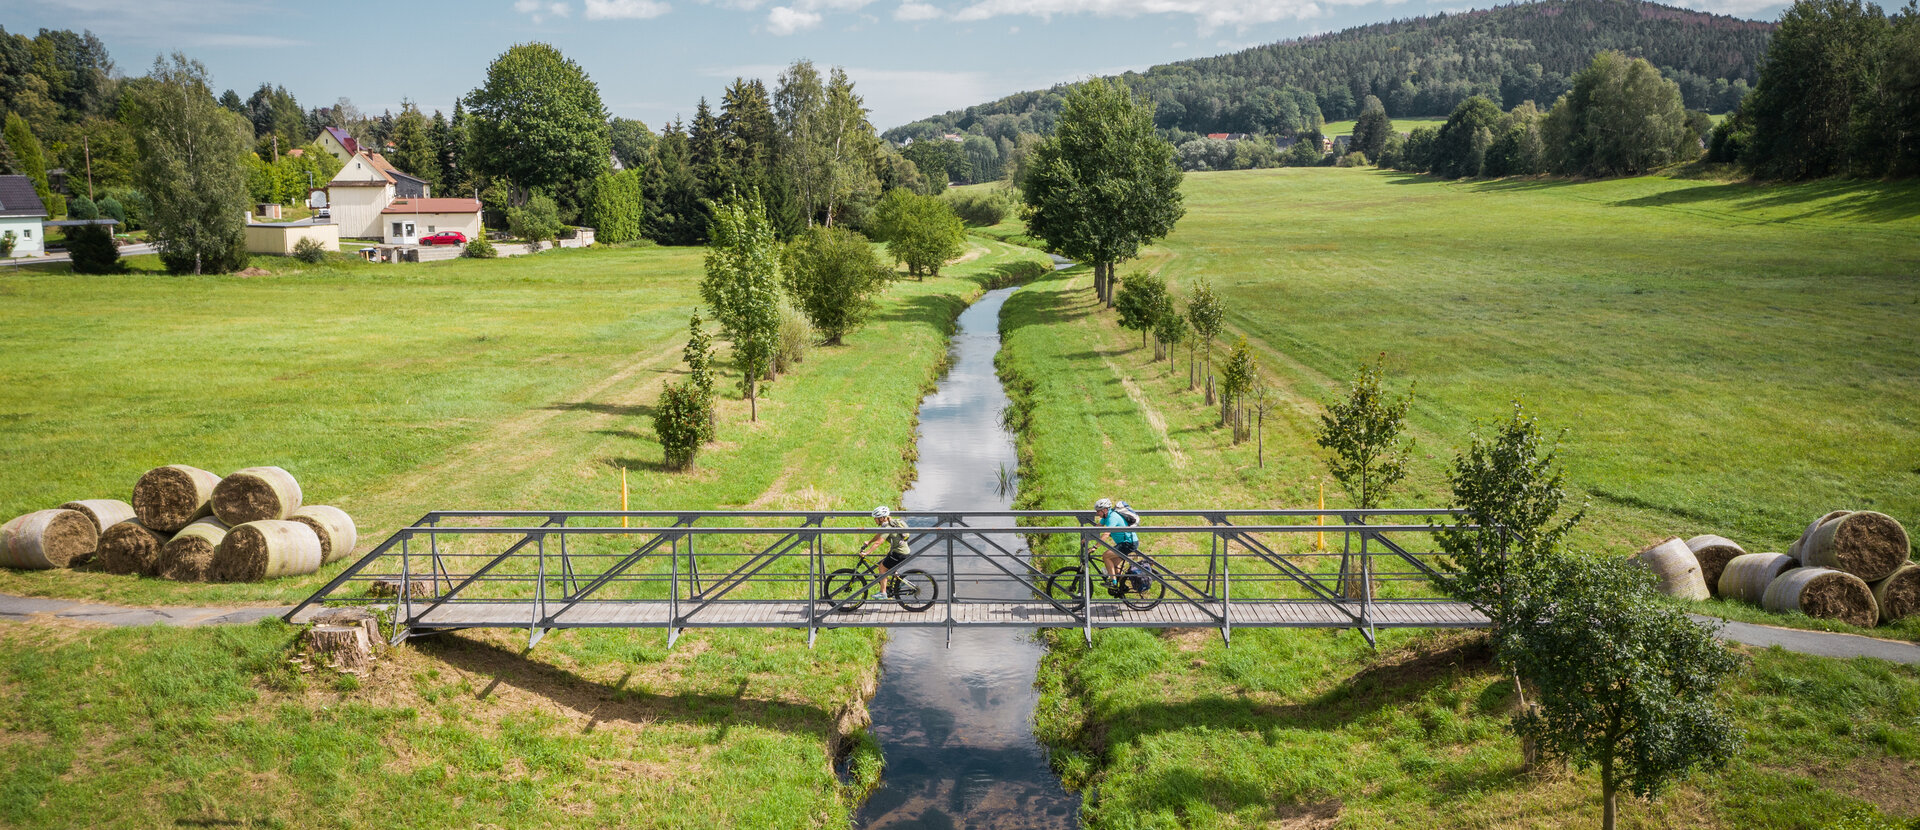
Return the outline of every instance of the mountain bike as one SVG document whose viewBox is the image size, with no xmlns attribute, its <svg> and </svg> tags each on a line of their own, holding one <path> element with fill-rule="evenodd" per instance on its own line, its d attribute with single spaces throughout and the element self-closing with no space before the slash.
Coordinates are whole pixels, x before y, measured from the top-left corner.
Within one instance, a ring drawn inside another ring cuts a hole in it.
<svg viewBox="0 0 1920 830">
<path fill-rule="evenodd" d="M 828 603 L 836 613 L 856 610 L 869 599 L 879 562 L 871 559 L 863 551 L 857 567 L 836 569 L 826 576 L 822 585 L 821 600 Z M 918 569 L 894 570 L 886 575 L 888 595 L 904 609 L 913 612 L 924 612 L 938 600 L 938 583 L 928 572 Z"/>
<path fill-rule="evenodd" d="M 1094 581 L 1098 590 L 1105 590 L 1108 595 L 1121 601 L 1127 608 L 1137 611 L 1147 611 L 1157 606 L 1164 598 L 1166 577 L 1150 562 L 1144 559 L 1134 560 L 1122 555 L 1132 569 L 1136 567 L 1148 572 L 1144 589 L 1140 584 L 1140 577 L 1131 574 L 1121 577 L 1117 588 L 1104 585 L 1104 572 L 1096 568 Z M 1069 610 L 1077 612 L 1085 606 L 1086 599 L 1082 592 L 1084 570 L 1076 564 L 1054 570 L 1045 587 L 1048 596 Z"/>
</svg>

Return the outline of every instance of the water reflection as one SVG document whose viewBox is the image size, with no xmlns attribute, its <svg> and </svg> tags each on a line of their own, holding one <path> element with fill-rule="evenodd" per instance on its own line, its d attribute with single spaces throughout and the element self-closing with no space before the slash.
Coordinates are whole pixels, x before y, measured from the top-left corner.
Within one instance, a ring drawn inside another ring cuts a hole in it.
<svg viewBox="0 0 1920 830">
<path fill-rule="evenodd" d="M 1039 693 L 1032 687 L 1042 649 L 1029 630 L 959 629 L 948 648 L 945 630 L 895 629 L 885 649 L 882 680 L 870 707 L 886 763 L 881 785 L 859 812 L 858 823 L 868 828 L 1073 828 L 1077 823 L 1078 797 L 1066 792 L 1049 768 L 1046 753 L 1031 734 L 1030 721 Z M 1007 510 L 1015 492 L 997 471 L 1017 468 L 1013 439 L 1000 425 L 1000 411 L 1009 403 L 992 364 L 999 346 L 998 317 L 1011 288 L 990 292 L 960 316 L 953 369 L 921 406 L 917 484 L 903 496 L 902 510 Z M 955 552 L 952 566 L 960 596 L 1018 598 L 1023 590 L 1005 580 L 968 579 L 1001 572 L 964 549 Z M 914 563 L 946 582 L 945 551 L 938 558 Z M 1021 538 L 1009 533 L 992 537 L 1001 546 L 1016 550 Z"/>
</svg>

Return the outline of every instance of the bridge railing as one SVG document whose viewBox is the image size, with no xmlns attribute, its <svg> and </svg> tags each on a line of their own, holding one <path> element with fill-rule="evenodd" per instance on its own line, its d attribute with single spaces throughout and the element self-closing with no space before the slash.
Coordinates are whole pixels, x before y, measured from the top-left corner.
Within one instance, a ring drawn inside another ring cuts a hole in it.
<svg viewBox="0 0 1920 830">
<path fill-rule="evenodd" d="M 392 608 L 393 637 L 467 627 L 528 628 L 531 643 L 559 628 L 659 627 L 675 639 L 683 629 L 703 627 L 790 627 L 807 629 L 810 642 L 821 628 L 869 626 L 1020 627 L 1117 627 L 1216 627 L 1229 638 L 1234 627 L 1342 627 L 1360 629 L 1371 641 L 1375 627 L 1478 625 L 1485 619 L 1444 596 L 1449 564 L 1431 543 L 1434 523 L 1450 524 L 1455 510 L 1141 510 L 1139 551 L 1129 559 L 1150 570 L 1164 595 L 1154 608 L 1107 594 L 1099 580 L 1114 528 L 1093 527 L 1084 511 L 897 512 L 908 523 L 910 555 L 895 571 L 922 570 L 938 585 L 928 608 L 910 611 L 880 600 L 853 609 L 825 583 L 829 573 L 855 564 L 852 554 L 878 531 L 865 511 L 436 511 L 397 531 L 287 615 L 291 621 L 316 604 L 378 605 Z"/>
</svg>

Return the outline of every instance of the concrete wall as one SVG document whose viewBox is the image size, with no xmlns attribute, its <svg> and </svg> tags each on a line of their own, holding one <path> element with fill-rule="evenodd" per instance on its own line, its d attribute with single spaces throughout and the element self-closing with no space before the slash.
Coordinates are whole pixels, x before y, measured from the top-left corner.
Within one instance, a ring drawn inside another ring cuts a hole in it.
<svg viewBox="0 0 1920 830">
<path fill-rule="evenodd" d="M 334 186 L 328 188 L 331 220 L 338 226 L 340 237 L 381 239 L 384 233 L 380 212 L 390 204 L 394 197 L 392 185 L 377 186 Z"/>
<path fill-rule="evenodd" d="M 11 257 L 39 256 L 45 252 L 44 242 L 45 230 L 42 224 L 44 217 L 15 217 L 11 218 L 0 218 L 0 235 L 11 231 L 16 239 Z"/>
<path fill-rule="evenodd" d="M 305 225 L 283 225 L 253 224 L 246 227 L 246 245 L 248 253 L 280 255 L 290 255 L 300 240 L 311 238 L 319 242 L 326 251 L 339 251 L 339 226 L 331 224 Z"/>
<path fill-rule="evenodd" d="M 480 227 L 480 213 L 381 213 L 380 239 L 389 244 L 412 244 L 417 242 L 419 237 L 446 231 L 462 232 L 470 240 L 478 238 Z M 397 223 L 413 223 L 415 232 L 411 239 L 395 235 L 393 225 Z"/>
</svg>

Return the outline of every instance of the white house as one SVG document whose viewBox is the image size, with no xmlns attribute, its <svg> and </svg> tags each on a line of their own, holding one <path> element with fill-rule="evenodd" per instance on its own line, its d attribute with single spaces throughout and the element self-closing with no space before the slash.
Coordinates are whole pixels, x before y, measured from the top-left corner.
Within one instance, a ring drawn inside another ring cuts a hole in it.
<svg viewBox="0 0 1920 830">
<path fill-rule="evenodd" d="M 349 158 L 327 187 L 330 216 L 334 223 L 340 226 L 340 236 L 354 238 L 382 238 L 384 234 L 381 212 L 398 198 L 426 198 L 431 195 L 426 181 L 397 170 L 380 154 L 361 151 Z"/>
<path fill-rule="evenodd" d="M 381 211 L 383 241 L 388 244 L 417 244 L 421 237 L 441 232 L 456 231 L 464 234 L 469 241 L 478 238 L 481 227 L 481 203 L 473 198 L 399 198 Z"/>
<path fill-rule="evenodd" d="M 360 152 L 357 142 L 344 130 L 334 127 L 325 127 L 315 140 L 324 150 L 343 163 L 347 161 Z"/>
<path fill-rule="evenodd" d="M 22 175 L 0 176 L 0 236 L 13 237 L 12 257 L 40 256 L 45 252 L 43 223 L 47 218 L 47 213 L 29 177 Z"/>
</svg>

